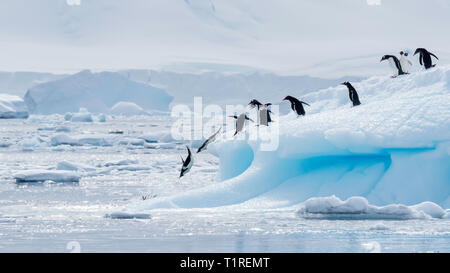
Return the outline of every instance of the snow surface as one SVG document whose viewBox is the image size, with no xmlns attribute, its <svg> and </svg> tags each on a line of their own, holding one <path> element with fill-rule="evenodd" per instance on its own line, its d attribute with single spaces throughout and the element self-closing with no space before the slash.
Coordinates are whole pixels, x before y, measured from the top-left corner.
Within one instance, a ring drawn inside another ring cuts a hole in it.
<svg viewBox="0 0 450 273">
<path fill-rule="evenodd" d="M 17 96 L 5 94 L 0 94 L 0 119 L 5 118 L 28 118 L 28 111 L 23 99 Z"/>
<path fill-rule="evenodd" d="M 437 206 L 446 208 L 450 207 L 450 109 L 450 66 L 412 74 L 393 79 L 387 76 L 370 78 L 354 85 L 359 93 L 363 105 L 352 107 L 348 99 L 348 91 L 343 85 L 310 93 L 300 98 L 311 104 L 306 116 L 297 118 L 293 113 L 279 117 L 279 147 L 274 151 L 261 151 L 259 141 L 222 140 L 212 144 L 210 150 L 220 158 L 219 182 L 214 185 L 168 197 L 130 204 L 127 209 L 140 211 L 161 208 L 204 208 L 235 205 L 247 208 L 278 208 L 298 205 L 312 197 L 336 196 L 342 200 L 359 195 L 375 206 L 402 204 L 406 207 L 428 201 L 437 205 L 417 205 L 416 209 L 435 215 Z M 365 202 L 361 207 L 366 208 Z"/>
<path fill-rule="evenodd" d="M 164 90 L 140 83 L 131 81 L 118 73 L 109 72 L 93 73 L 88 70 L 84 70 L 76 74 L 54 81 L 41 84 L 29 89 L 24 98 L 30 112 L 34 114 L 48 114 L 72 112 L 78 111 L 81 107 L 92 113 L 108 113 L 110 108 L 120 101 L 128 101 L 136 103 L 147 109 L 165 111 L 167 111 L 172 98 Z"/>
</svg>

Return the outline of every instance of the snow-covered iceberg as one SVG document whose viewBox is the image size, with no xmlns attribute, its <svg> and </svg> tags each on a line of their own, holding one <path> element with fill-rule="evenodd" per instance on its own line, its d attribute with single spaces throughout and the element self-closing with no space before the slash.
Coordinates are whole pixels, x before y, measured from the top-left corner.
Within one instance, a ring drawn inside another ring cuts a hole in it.
<svg viewBox="0 0 450 273">
<path fill-rule="evenodd" d="M 348 98 L 348 90 L 342 85 L 310 93 L 300 98 L 311 104 L 306 116 L 297 118 L 294 114 L 279 117 L 279 147 L 273 151 L 262 151 L 258 140 L 250 141 L 223 140 L 212 144 L 209 150 L 215 152 L 220 160 L 220 182 L 209 186 L 173 196 L 154 199 L 130 205 L 131 210 L 145 210 L 159 208 L 202 208 L 235 205 L 250 208 L 275 208 L 295 206 L 312 197 L 335 196 L 344 200 L 353 196 L 362 196 L 375 206 L 394 204 L 415 205 L 429 200 L 444 208 L 450 208 L 450 66 L 414 73 L 393 79 L 387 76 L 370 78 L 354 85 L 359 93 L 363 105 L 352 107 Z"/>
<path fill-rule="evenodd" d="M 167 94 L 164 90 L 130 80 L 118 73 L 111 72 L 91 73 L 88 69 L 76 74 L 54 81 L 41 84 L 29 89 L 24 98 L 30 112 L 34 114 L 52 114 L 54 113 L 63 114 L 67 112 L 75 112 L 81 108 L 85 108 L 89 111 L 95 113 L 105 113 L 109 112 L 110 108 L 120 101 L 126 101 L 137 103 L 144 108 L 151 110 L 167 111 L 169 105 L 173 98 Z"/>
<path fill-rule="evenodd" d="M 0 94 L 0 119 L 23 118 L 28 118 L 29 114 L 28 115 L 28 110 L 24 100 L 17 96 L 5 94 Z"/>
</svg>

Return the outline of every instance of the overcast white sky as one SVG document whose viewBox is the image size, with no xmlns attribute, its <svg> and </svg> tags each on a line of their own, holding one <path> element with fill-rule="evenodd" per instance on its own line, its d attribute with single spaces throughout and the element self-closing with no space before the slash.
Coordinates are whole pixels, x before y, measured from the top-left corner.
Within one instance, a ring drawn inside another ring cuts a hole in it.
<svg viewBox="0 0 450 273">
<path fill-rule="evenodd" d="M 369 75 L 387 69 L 379 64 L 380 54 L 395 53 L 403 49 L 428 48 L 446 62 L 450 59 L 450 31 L 450 0 L 320 0 L 90 0 L 1 0 L 0 5 L 0 71 L 28 71 L 73 72 L 83 69 L 104 70 L 114 70 L 130 68 L 158 68 L 172 63 L 199 62 L 232 64 L 250 66 L 280 73 L 297 74 L 308 74 L 320 76 Z"/>
</svg>

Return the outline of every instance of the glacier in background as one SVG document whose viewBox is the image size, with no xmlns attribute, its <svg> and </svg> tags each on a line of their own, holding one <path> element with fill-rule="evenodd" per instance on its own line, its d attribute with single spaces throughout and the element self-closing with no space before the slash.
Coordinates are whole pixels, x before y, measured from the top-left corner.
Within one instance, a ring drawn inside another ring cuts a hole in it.
<svg viewBox="0 0 450 273">
<path fill-rule="evenodd" d="M 395 79 L 386 76 L 374 77 L 354 84 L 360 95 L 362 105 L 354 108 L 350 105 L 347 89 L 343 86 L 333 87 L 304 95 L 302 99 L 312 104 L 306 116 L 297 118 L 293 113 L 279 117 L 280 137 L 278 150 L 269 152 L 259 150 L 260 141 L 244 141 L 222 140 L 212 144 L 210 150 L 221 158 L 217 184 L 168 197 L 130 204 L 125 211 L 143 211 L 161 208 L 206 208 L 228 206 L 253 209 L 303 206 L 302 203 L 312 197 L 335 196 L 343 200 L 355 196 L 360 196 L 377 206 L 402 203 L 408 206 L 430 201 L 444 208 L 450 208 L 450 66 L 399 77 Z"/>
</svg>

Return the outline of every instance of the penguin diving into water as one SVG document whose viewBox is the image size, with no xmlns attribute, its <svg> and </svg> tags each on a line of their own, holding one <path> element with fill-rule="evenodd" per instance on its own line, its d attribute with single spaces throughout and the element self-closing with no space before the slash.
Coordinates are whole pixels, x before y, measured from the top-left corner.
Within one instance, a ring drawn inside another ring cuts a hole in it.
<svg viewBox="0 0 450 273">
<path fill-rule="evenodd" d="M 381 62 L 387 60 L 388 60 L 394 72 L 394 75 L 391 77 L 394 78 L 400 75 L 404 75 L 405 73 L 402 69 L 401 64 L 399 60 L 396 56 L 390 55 L 384 55 L 380 61 Z"/>
<path fill-rule="evenodd" d="M 435 63 L 433 66 L 431 56 L 435 57 L 438 61 L 439 60 L 437 56 L 432 53 L 428 51 L 424 48 L 417 48 L 413 56 L 417 55 L 415 54 L 420 54 L 419 57 L 419 61 L 421 65 L 424 65 L 425 69 L 429 69 L 430 68 L 435 67 Z"/>
<path fill-rule="evenodd" d="M 181 158 L 183 164 L 181 170 L 179 179 L 185 175 L 189 172 L 193 165 L 193 159 L 192 154 L 189 148 L 189 147 L 186 146 L 188 152 L 188 156 L 187 156 L 186 160 L 183 160 L 183 158 Z"/>
<path fill-rule="evenodd" d="M 409 74 L 409 67 L 413 65 L 413 63 L 407 58 L 409 54 L 407 51 L 401 51 L 400 54 L 401 56 L 399 62 L 400 60 L 401 67 L 402 69 L 405 74 Z"/>
<path fill-rule="evenodd" d="M 238 116 L 234 115 L 235 116 L 228 116 L 236 119 L 235 126 L 236 126 L 236 130 L 233 136 L 235 136 L 240 132 L 243 130 L 245 123 L 246 120 L 250 120 L 251 122 L 255 122 L 247 116 L 246 113 L 242 113 L 242 114 Z"/>
<path fill-rule="evenodd" d="M 286 100 L 290 101 L 292 110 L 296 112 L 298 116 L 303 115 L 303 117 L 306 113 L 304 109 L 303 104 L 310 106 L 308 103 L 301 101 L 291 96 L 287 96 L 282 100 Z"/>
<path fill-rule="evenodd" d="M 345 82 L 341 84 L 347 86 L 349 93 L 349 97 L 353 104 L 353 106 L 357 106 L 361 104 L 358 94 L 355 88 L 348 82 Z"/>
<path fill-rule="evenodd" d="M 207 146 L 215 140 L 220 131 L 221 131 L 222 127 L 216 132 L 216 133 L 211 136 L 198 148 L 197 153 L 199 153 L 207 149 Z"/>
</svg>

